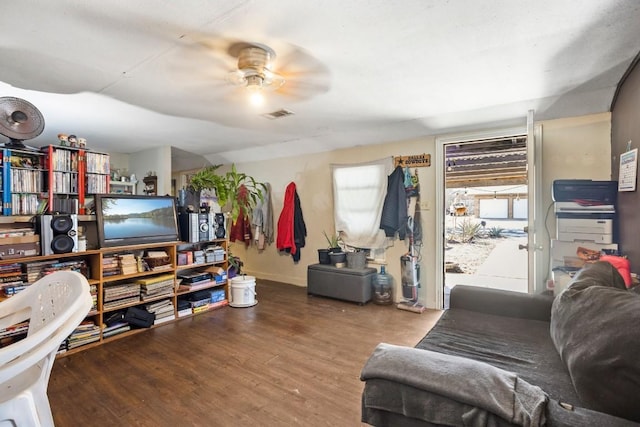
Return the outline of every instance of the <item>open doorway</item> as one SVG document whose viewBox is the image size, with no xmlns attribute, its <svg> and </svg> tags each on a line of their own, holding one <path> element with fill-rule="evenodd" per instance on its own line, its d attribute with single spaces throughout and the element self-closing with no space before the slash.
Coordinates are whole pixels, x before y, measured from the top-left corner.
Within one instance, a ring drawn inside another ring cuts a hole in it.
<svg viewBox="0 0 640 427">
<path fill-rule="evenodd" d="M 452 288 L 460 284 L 524 292 L 528 292 L 528 271 L 527 236 L 529 191 L 527 173 L 527 161 L 528 157 L 527 136 L 525 132 L 507 133 L 503 136 L 452 140 L 442 145 L 444 164 L 443 194 L 445 211 L 443 217 L 443 282 L 444 306 L 448 309 L 448 296 Z"/>
</svg>

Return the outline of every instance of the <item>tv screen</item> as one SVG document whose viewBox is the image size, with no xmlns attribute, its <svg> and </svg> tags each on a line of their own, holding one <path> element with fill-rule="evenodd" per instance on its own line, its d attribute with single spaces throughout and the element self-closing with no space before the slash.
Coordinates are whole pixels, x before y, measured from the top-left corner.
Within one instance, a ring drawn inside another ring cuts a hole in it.
<svg viewBox="0 0 640 427">
<path fill-rule="evenodd" d="M 138 244 L 178 241 L 179 237 L 176 212 L 175 199 L 170 196 L 154 196 L 109 194 L 95 195 L 97 229 L 100 247 L 124 246 Z"/>
</svg>

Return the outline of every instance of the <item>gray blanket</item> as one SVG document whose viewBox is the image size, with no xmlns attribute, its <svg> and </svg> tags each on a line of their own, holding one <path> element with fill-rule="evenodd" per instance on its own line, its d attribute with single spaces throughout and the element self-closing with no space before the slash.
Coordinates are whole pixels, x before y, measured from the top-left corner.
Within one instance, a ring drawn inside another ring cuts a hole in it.
<svg viewBox="0 0 640 427">
<path fill-rule="evenodd" d="M 437 418 L 440 423 L 445 419 L 453 426 L 484 426 L 501 424 L 495 417 L 516 425 L 531 427 L 544 425 L 548 397 L 539 387 L 531 385 L 514 374 L 479 361 L 414 348 L 404 347 L 381 343 L 374 351 L 362 370 L 361 380 L 378 379 L 392 381 L 428 392 L 419 396 L 420 401 L 405 402 L 406 406 L 414 408 L 422 406 L 421 414 L 429 414 L 429 408 L 437 407 L 443 409 L 441 404 L 432 405 L 428 396 L 433 395 L 440 403 L 443 397 L 455 403 L 459 403 L 458 407 L 447 406 L 448 414 L 438 413 Z M 411 394 L 406 394 L 404 399 L 411 399 Z"/>
</svg>

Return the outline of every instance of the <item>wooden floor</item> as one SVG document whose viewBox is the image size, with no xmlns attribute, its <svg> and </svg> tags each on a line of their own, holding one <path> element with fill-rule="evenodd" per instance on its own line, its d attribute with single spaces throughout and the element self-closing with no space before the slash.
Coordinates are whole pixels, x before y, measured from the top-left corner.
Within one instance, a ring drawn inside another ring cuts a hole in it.
<svg viewBox="0 0 640 427">
<path fill-rule="evenodd" d="M 56 360 L 49 385 L 49 398 L 57 427 L 75 426 L 360 426 L 360 400 L 363 384 L 359 379 L 360 370 L 376 345 L 381 342 L 413 346 L 424 336 L 442 313 L 434 310 L 419 314 L 398 310 L 394 306 L 360 305 L 319 297 L 307 296 L 305 288 L 258 280 L 256 287 L 258 305 L 248 308 L 225 308 L 179 321 Z"/>
</svg>

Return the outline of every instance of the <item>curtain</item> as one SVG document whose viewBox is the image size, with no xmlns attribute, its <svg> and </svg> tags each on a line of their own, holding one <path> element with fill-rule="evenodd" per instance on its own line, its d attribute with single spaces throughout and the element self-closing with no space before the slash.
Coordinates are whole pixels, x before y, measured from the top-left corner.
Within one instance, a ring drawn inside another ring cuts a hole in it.
<svg viewBox="0 0 640 427">
<path fill-rule="evenodd" d="M 381 213 L 387 188 L 387 178 L 393 169 L 393 160 L 390 156 L 383 159 L 365 163 L 355 164 L 332 164 L 334 207 L 334 218 L 336 230 L 340 235 L 344 243 L 349 246 L 374 249 L 384 248 L 386 239 L 384 233 L 380 228 Z"/>
</svg>

